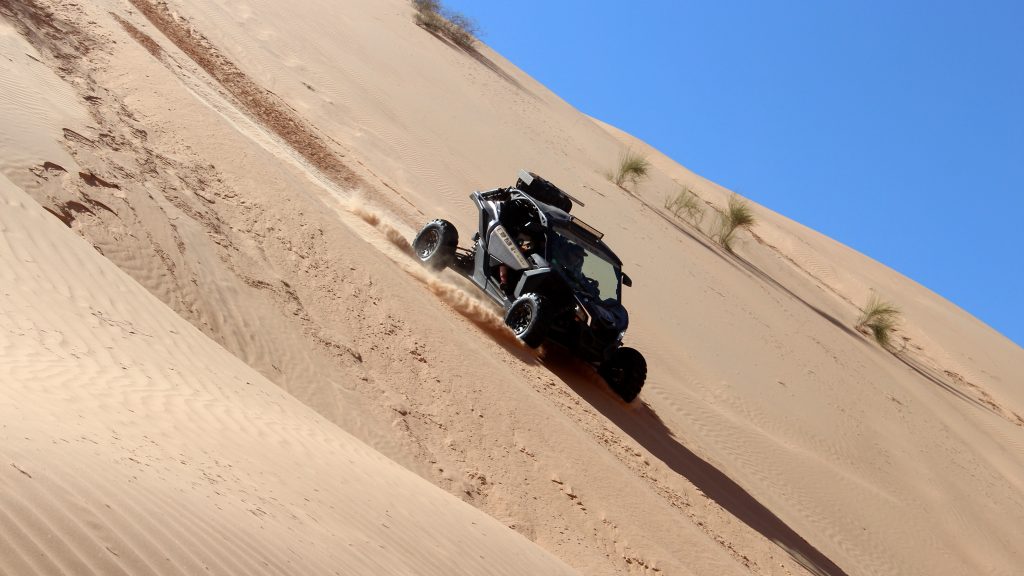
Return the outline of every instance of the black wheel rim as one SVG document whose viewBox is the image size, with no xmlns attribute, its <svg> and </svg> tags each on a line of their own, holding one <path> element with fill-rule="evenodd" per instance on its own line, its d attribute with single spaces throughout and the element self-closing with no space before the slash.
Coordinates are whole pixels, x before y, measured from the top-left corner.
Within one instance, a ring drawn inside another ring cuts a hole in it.
<svg viewBox="0 0 1024 576">
<path fill-rule="evenodd" d="M 621 357 L 617 356 L 607 362 L 604 367 L 604 378 L 615 388 L 620 388 L 627 380 L 629 376 L 629 370 L 627 364 L 622 361 Z"/>
<path fill-rule="evenodd" d="M 612 366 L 607 372 L 607 378 L 610 380 L 614 387 L 619 387 L 626 382 L 626 370 L 620 366 Z"/>
<path fill-rule="evenodd" d="M 508 324 L 517 336 L 521 336 L 529 327 L 533 318 L 533 312 L 530 306 L 526 305 L 520 305 L 513 309 L 509 317 Z"/>
<path fill-rule="evenodd" d="M 437 249 L 440 244 L 441 234 L 434 228 L 424 231 L 419 240 L 417 253 L 420 258 L 424 260 L 431 256 Z"/>
</svg>

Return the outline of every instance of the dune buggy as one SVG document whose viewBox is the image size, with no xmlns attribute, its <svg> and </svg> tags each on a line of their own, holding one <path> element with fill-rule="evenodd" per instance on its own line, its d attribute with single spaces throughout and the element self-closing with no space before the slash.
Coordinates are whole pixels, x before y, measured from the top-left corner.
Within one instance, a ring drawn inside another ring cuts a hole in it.
<svg viewBox="0 0 1024 576">
<path fill-rule="evenodd" d="M 522 342 L 535 348 L 545 341 L 555 342 L 597 368 L 600 375 L 619 396 L 629 403 L 638 395 L 646 379 L 647 367 L 641 352 L 621 344 L 628 325 L 628 314 L 622 303 L 622 286 L 632 286 L 631 278 L 621 271 L 622 262 L 603 241 L 601 233 L 569 213 L 574 203 L 583 204 L 545 179 L 522 170 L 514 187 L 472 193 L 470 197 L 479 211 L 479 229 L 474 235 L 470 249 L 459 247 L 459 233 L 449 221 L 439 219 L 429 222 L 416 236 L 412 244 L 415 256 L 426 266 L 435 270 L 452 268 L 478 287 L 505 312 L 505 322 Z"/>
</svg>

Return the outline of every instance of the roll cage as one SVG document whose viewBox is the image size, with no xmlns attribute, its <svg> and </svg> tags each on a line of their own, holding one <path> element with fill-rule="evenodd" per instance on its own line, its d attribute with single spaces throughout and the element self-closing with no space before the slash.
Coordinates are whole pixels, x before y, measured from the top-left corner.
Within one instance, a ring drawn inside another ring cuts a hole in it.
<svg viewBox="0 0 1024 576">
<path fill-rule="evenodd" d="M 622 260 L 602 241 L 602 233 L 569 213 L 577 200 L 535 173 L 521 171 L 515 186 L 475 192 L 469 195 L 478 210 L 478 225 L 470 248 L 459 247 L 457 229 L 449 222 L 439 218 L 428 223 L 412 241 L 413 254 L 428 268 L 439 270 L 450 267 L 469 280 L 505 310 L 505 322 L 525 345 L 535 348 L 549 341 L 571 350 L 576 356 L 595 366 L 606 381 L 627 403 L 636 397 L 646 380 L 646 361 L 638 351 L 622 344 L 630 320 L 622 301 L 622 285 L 631 286 L 630 277 L 622 272 Z"/>
<path fill-rule="evenodd" d="M 621 274 L 622 261 L 602 240 L 603 235 L 590 225 L 558 208 L 539 201 L 522 191 L 512 187 L 472 193 L 470 197 L 479 210 L 478 238 L 483 239 L 488 252 L 495 248 L 502 252 L 500 247 L 491 242 L 495 229 L 500 225 L 512 239 L 521 232 L 530 235 L 538 246 L 534 251 L 547 261 L 551 259 L 550 246 L 553 234 L 569 238 L 576 244 L 611 264 L 617 272 Z M 628 276 L 622 275 L 624 284 L 629 285 Z"/>
</svg>

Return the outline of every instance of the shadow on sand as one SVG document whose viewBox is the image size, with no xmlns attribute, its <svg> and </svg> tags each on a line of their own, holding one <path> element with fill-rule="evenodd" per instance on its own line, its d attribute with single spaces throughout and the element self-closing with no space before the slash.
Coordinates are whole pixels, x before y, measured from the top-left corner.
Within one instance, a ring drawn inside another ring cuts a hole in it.
<svg viewBox="0 0 1024 576">
<path fill-rule="evenodd" d="M 650 406 L 638 399 L 633 406 L 627 406 L 610 392 L 593 370 L 564 351 L 548 350 L 543 361 L 548 369 L 587 402 L 672 470 L 688 480 L 726 511 L 782 548 L 799 564 L 816 576 L 846 576 L 846 572 L 791 528 L 747 491 L 721 471 L 689 449 L 676 438 Z"/>
<path fill-rule="evenodd" d="M 419 25 L 421 29 L 430 34 L 453 50 L 464 53 L 472 58 L 498 76 L 513 86 L 528 94 L 533 95 L 521 83 L 484 54 L 473 47 L 467 47 L 458 45 L 436 31 L 422 25 Z"/>
</svg>

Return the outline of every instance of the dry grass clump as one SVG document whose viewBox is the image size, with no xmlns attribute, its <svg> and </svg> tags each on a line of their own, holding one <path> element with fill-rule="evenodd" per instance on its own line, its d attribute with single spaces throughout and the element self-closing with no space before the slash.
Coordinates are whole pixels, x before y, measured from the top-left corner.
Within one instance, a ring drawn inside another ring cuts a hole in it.
<svg viewBox="0 0 1024 576">
<path fill-rule="evenodd" d="M 700 198 L 691 190 L 683 186 L 678 193 L 674 197 L 670 196 L 666 197 L 665 203 L 664 207 L 675 216 L 684 218 L 688 220 L 696 226 L 700 224 L 703 219 L 705 208 Z"/>
<path fill-rule="evenodd" d="M 901 311 L 892 303 L 882 300 L 877 294 L 872 293 L 856 325 L 856 329 L 863 333 L 872 335 L 878 343 L 887 349 L 892 349 L 892 336 L 899 323 Z"/>
<path fill-rule="evenodd" d="M 449 40 L 458 46 L 468 50 L 473 49 L 477 40 L 478 30 L 476 23 L 461 13 L 443 7 L 440 0 L 411 0 L 416 11 L 415 20 L 418 25 Z"/>
<path fill-rule="evenodd" d="M 651 167 L 650 163 L 645 156 L 628 148 L 620 157 L 616 170 L 614 172 L 606 174 L 610 180 L 618 186 L 622 187 L 626 181 L 631 181 L 635 189 L 639 181 L 647 177 Z"/>
<path fill-rule="evenodd" d="M 716 233 L 713 235 L 720 245 L 729 252 L 733 252 L 732 242 L 735 238 L 736 231 L 742 228 L 750 229 L 756 221 L 752 211 L 746 201 L 734 194 L 729 198 L 726 210 L 719 214 L 719 220 Z"/>
</svg>

